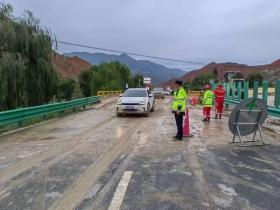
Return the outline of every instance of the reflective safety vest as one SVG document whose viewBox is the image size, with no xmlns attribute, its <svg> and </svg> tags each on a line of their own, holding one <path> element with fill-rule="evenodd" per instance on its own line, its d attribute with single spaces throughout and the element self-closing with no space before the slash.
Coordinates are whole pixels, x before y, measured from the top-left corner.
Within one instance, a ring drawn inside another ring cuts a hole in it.
<svg viewBox="0 0 280 210">
<path fill-rule="evenodd" d="M 178 110 L 179 110 L 179 111 L 184 113 L 186 108 L 187 93 L 186 92 L 184 88 L 182 87 L 181 86 L 178 90 L 173 93 L 174 98 L 172 107 L 172 111 L 175 112 Z"/>
<path fill-rule="evenodd" d="M 204 107 L 212 107 L 212 106 L 214 103 L 214 93 L 210 90 L 206 90 L 204 93 L 203 99 L 202 103 Z"/>
</svg>

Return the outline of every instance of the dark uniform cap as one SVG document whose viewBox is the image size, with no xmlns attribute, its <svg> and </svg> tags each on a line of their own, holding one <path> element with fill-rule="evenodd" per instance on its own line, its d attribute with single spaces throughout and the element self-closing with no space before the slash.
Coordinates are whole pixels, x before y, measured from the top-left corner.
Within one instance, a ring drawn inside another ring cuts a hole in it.
<svg viewBox="0 0 280 210">
<path fill-rule="evenodd" d="M 180 86 L 182 86 L 183 82 L 179 80 L 176 80 L 175 83 L 176 84 Z"/>
</svg>

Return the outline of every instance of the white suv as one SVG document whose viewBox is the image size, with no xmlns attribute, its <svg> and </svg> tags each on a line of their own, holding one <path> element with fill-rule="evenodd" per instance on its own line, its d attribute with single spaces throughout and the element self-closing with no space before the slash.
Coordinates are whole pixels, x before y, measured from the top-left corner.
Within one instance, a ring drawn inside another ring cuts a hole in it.
<svg viewBox="0 0 280 210">
<path fill-rule="evenodd" d="M 124 93 L 119 96 L 117 103 L 117 115 L 119 116 L 122 114 L 144 114 L 148 116 L 150 112 L 154 110 L 154 98 L 153 94 L 150 93 L 148 89 L 144 88 L 128 88 Z"/>
</svg>

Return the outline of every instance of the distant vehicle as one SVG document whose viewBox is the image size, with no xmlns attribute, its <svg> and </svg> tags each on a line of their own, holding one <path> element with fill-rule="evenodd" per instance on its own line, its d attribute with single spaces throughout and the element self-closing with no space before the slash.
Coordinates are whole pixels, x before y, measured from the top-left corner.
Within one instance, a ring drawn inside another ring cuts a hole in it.
<svg viewBox="0 0 280 210">
<path fill-rule="evenodd" d="M 123 114 L 143 114 L 147 116 L 148 116 L 150 112 L 154 111 L 154 106 L 155 106 L 154 102 L 154 98 L 153 94 L 150 93 L 148 89 L 144 88 L 128 88 L 124 93 L 119 96 L 117 103 L 117 115 L 119 116 Z"/>
<path fill-rule="evenodd" d="M 154 88 L 153 93 L 154 97 L 157 98 L 164 99 L 165 97 L 164 89 L 162 88 Z"/>
<path fill-rule="evenodd" d="M 237 91 L 238 83 L 241 83 L 241 89 L 242 87 L 241 94 L 241 99 L 244 99 L 244 77 L 242 73 L 238 71 L 228 71 L 230 72 L 226 72 L 224 75 L 225 82 L 228 83 L 235 84 L 235 89 L 234 93 L 235 97 L 237 95 Z M 230 91 L 230 95 L 233 95 L 233 93 L 231 89 Z"/>
<path fill-rule="evenodd" d="M 244 84 L 244 78 L 243 74 L 239 71 L 229 71 L 224 74 L 224 79 L 226 83 L 243 82 Z"/>
<path fill-rule="evenodd" d="M 164 95 L 167 96 L 171 94 L 169 90 L 165 90 L 167 91 L 164 91 Z"/>
</svg>

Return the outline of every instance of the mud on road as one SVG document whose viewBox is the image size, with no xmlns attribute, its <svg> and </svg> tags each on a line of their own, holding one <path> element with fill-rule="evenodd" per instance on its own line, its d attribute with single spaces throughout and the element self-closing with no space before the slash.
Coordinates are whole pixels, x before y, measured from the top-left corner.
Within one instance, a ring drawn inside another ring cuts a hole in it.
<svg viewBox="0 0 280 210">
<path fill-rule="evenodd" d="M 132 116 L 116 117 L 114 102 L 98 108 L 76 113 L 24 130 L 11 134 L 0 136 L 0 209 L 78 209 L 82 210 L 93 209 L 114 209 L 117 205 L 112 200 L 118 202 L 122 209 L 273 209 L 280 209 L 280 161 L 280 135 L 268 131 L 264 131 L 264 137 L 270 145 L 263 147 L 251 147 L 241 148 L 228 143 L 232 138 L 227 128 L 227 117 L 220 121 L 213 120 L 210 124 L 201 123 L 201 112 L 199 107 L 192 108 L 190 113 L 191 123 L 191 131 L 195 136 L 180 142 L 172 141 L 172 137 L 175 133 L 175 123 L 170 110 L 170 98 L 163 100 L 157 100 L 156 109 L 149 117 L 139 116 Z M 128 172 L 132 176 L 128 179 L 124 179 L 127 188 L 123 191 L 123 176 Z"/>
</svg>

